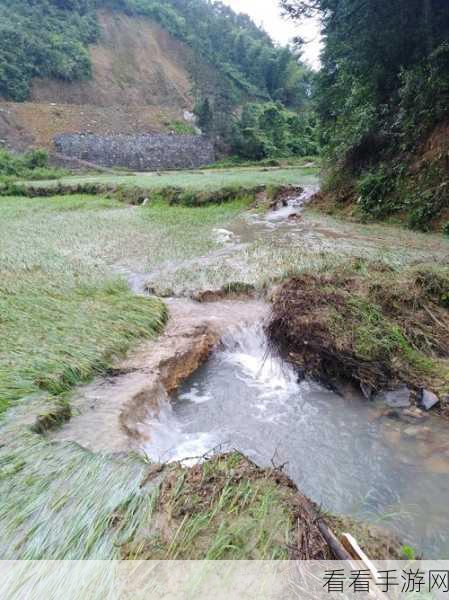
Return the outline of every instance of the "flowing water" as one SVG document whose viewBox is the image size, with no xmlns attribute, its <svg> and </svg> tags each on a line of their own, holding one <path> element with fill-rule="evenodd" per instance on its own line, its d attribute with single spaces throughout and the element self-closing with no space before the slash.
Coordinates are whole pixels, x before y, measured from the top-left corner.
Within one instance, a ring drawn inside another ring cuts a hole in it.
<svg viewBox="0 0 449 600">
<path fill-rule="evenodd" d="M 374 523 L 383 523 L 427 556 L 449 556 L 447 529 L 449 520 L 449 439 L 447 428 L 436 419 L 430 418 L 423 424 L 416 425 L 381 415 L 386 411 L 381 406 L 358 397 L 343 398 L 311 382 L 299 382 L 294 369 L 269 353 L 262 324 L 229 331 L 218 351 L 182 388 L 151 424 L 151 442 L 144 448 L 152 460 L 164 462 L 185 459 L 194 462 L 211 450 L 238 449 L 262 466 L 285 464 L 285 470 L 304 493 L 328 510 L 365 519 Z"/>
<path fill-rule="evenodd" d="M 236 302 L 200 304 L 185 300 L 168 301 L 172 317 L 165 335 L 151 348 L 150 356 L 161 356 L 161 344 L 176 352 L 173 334 L 183 339 L 182 325 L 211 321 L 227 332 L 220 347 L 157 415 L 138 423 L 142 426 L 144 450 L 153 461 L 164 462 L 179 460 L 191 465 L 213 451 L 238 449 L 261 466 L 282 465 L 301 491 L 328 510 L 384 525 L 399 535 L 400 539 L 423 552 L 427 558 L 449 556 L 449 427 L 436 418 L 428 417 L 424 423 L 408 422 L 397 414 L 395 418 L 385 415 L 385 405 L 367 401 L 357 395 L 343 398 L 311 382 L 299 382 L 294 369 L 269 352 L 262 321 L 266 314 L 265 308 L 249 302 Z M 273 247 L 298 245 L 317 250 L 323 243 L 319 234 L 297 215 L 315 188 L 311 188 L 269 214 L 246 212 L 224 229 L 217 228 L 213 233 L 222 246 L 217 251 L 194 261 L 187 260 L 181 265 L 187 268 L 195 262 L 207 266 L 208 262 L 233 257 L 237 260 L 241 249 L 261 238 Z M 93 448 L 103 441 L 110 445 L 110 414 L 116 426 L 115 410 L 119 411 L 135 380 L 137 388 L 148 375 L 148 357 L 143 355 L 143 371 L 88 386 L 79 408 L 82 414 L 57 433 L 57 439 L 71 439 Z M 132 277 L 129 282 L 136 292 L 143 293 L 148 274 Z M 180 265 L 161 265 L 162 274 Z M 97 420 L 91 418 L 90 410 L 97 410 Z"/>
</svg>

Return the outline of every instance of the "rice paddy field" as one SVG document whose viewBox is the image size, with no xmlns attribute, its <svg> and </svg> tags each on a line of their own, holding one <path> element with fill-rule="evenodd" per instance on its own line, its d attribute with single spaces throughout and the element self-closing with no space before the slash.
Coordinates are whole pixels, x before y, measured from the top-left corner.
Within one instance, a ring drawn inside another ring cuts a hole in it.
<svg viewBox="0 0 449 600">
<path fill-rule="evenodd" d="M 122 555 L 123 545 L 130 541 L 142 522 L 149 522 L 157 496 L 157 488 L 139 486 L 148 467 L 142 456 L 93 454 L 72 443 L 50 441 L 43 433 L 71 416 L 70 397 L 77 385 L 107 370 L 115 359 L 143 339 L 159 335 L 168 316 L 163 300 L 133 293 L 128 282 L 162 288 L 169 294 L 187 294 L 200 289 L 212 289 L 229 282 L 247 282 L 260 290 L 293 272 L 354 256 L 381 258 L 395 264 L 447 260 L 449 244 L 440 237 L 413 234 L 393 227 L 365 226 L 354 236 L 354 227 L 308 211 L 294 233 L 271 225 L 260 208 L 251 208 L 249 199 L 243 195 L 228 203 L 198 207 L 171 206 L 161 201 L 133 207 L 108 196 L 72 196 L 42 198 L 0 197 L 0 549 L 3 559 L 52 559 L 115 558 Z M 167 185 L 214 189 L 230 185 L 291 184 L 316 187 L 317 183 L 315 168 L 264 170 L 250 168 L 175 174 L 74 177 L 66 178 L 69 184 L 86 180 L 146 187 Z M 242 556 L 242 547 L 227 551 L 226 557 Z M 271 558 L 267 545 L 261 557 Z M 214 545 L 214 556 L 220 556 L 220 548 Z"/>
<path fill-rule="evenodd" d="M 303 182 L 314 180 L 320 170 L 316 167 L 292 166 L 294 167 L 274 168 L 249 167 L 225 169 L 208 169 L 204 170 L 140 173 L 83 175 L 33 182 L 33 186 L 38 187 L 56 186 L 60 183 L 71 186 L 80 184 L 89 183 L 111 186 L 134 186 L 149 190 L 170 187 L 182 188 L 188 190 L 200 190 L 206 192 L 228 187 L 238 186 L 243 188 L 261 185 L 284 185 L 297 184 L 299 180 Z"/>
</svg>

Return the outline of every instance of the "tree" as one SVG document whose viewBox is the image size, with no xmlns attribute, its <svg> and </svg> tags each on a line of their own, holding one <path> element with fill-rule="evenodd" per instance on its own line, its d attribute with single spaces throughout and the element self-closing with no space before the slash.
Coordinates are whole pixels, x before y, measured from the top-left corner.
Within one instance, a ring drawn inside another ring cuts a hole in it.
<svg viewBox="0 0 449 600">
<path fill-rule="evenodd" d="M 198 103 L 195 108 L 195 113 L 197 117 L 199 126 L 205 135 L 210 135 L 212 131 L 213 119 L 213 114 L 209 98 L 205 98 Z"/>
</svg>

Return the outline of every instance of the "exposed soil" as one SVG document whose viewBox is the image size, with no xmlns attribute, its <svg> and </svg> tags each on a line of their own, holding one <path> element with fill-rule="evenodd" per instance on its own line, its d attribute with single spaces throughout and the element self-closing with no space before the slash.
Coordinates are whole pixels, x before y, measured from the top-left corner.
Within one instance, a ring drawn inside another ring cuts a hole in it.
<svg viewBox="0 0 449 600">
<path fill-rule="evenodd" d="M 305 274 L 287 281 L 277 290 L 274 300 L 272 317 L 268 329 L 271 340 L 287 359 L 298 366 L 305 373 L 331 386 L 343 378 L 359 385 L 370 394 L 385 389 L 394 389 L 404 384 L 414 389 L 416 400 L 422 387 L 438 395 L 442 402 L 442 413 L 447 412 L 447 395 L 449 391 L 449 270 L 427 266 L 418 266 L 397 272 L 384 265 L 356 261 L 345 268 L 334 269 L 320 275 Z"/>
<path fill-rule="evenodd" d="M 168 402 L 168 395 L 174 392 L 180 384 L 202 365 L 227 329 L 238 324 L 262 319 L 267 313 L 267 306 L 255 300 L 237 301 L 223 301 L 210 304 L 202 304 L 189 300 L 167 300 L 170 313 L 170 319 L 163 335 L 156 340 L 143 343 L 124 359 L 118 362 L 107 375 L 80 389 L 71 401 L 73 416 L 65 426 L 51 435 L 54 439 L 74 441 L 92 451 L 120 452 L 139 447 L 151 438 L 151 427 L 144 424 L 150 415 L 157 414 L 162 404 Z"/>
<path fill-rule="evenodd" d="M 188 67 L 190 62 L 199 60 L 186 45 L 176 40 L 150 19 L 131 17 L 123 14 L 99 11 L 99 20 L 102 31 L 101 41 L 90 49 L 92 65 L 92 78 L 86 81 L 68 82 L 46 79 L 36 79 L 33 83 L 30 101 L 22 103 L 0 102 L 0 138 L 10 149 L 21 150 L 32 145 L 52 148 L 54 136 L 60 133 L 93 133 L 101 135 L 116 134 L 157 133 L 169 130 L 169 124 L 175 120 L 183 120 L 184 110 L 192 111 L 194 101 L 191 92 L 191 84 Z"/>
</svg>

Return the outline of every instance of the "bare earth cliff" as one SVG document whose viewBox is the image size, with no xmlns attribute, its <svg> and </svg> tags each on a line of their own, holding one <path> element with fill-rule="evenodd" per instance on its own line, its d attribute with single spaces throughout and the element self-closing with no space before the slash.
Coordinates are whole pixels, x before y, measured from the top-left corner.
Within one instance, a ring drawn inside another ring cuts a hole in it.
<svg viewBox="0 0 449 600">
<path fill-rule="evenodd" d="M 193 60 L 192 51 L 149 19 L 130 17 L 123 14 L 100 11 L 99 17 L 102 33 L 99 44 L 91 47 L 92 80 L 78 82 L 67 82 L 55 80 L 36 79 L 33 84 L 30 101 L 22 103 L 0 102 L 0 143 L 14 149 L 21 149 L 30 145 L 51 147 L 54 136 L 60 133 L 93 133 L 101 135 L 147 133 L 158 133 L 170 130 L 170 123 L 183 119 L 185 111 L 192 111 L 193 105 L 188 69 L 189 61 Z"/>
</svg>

